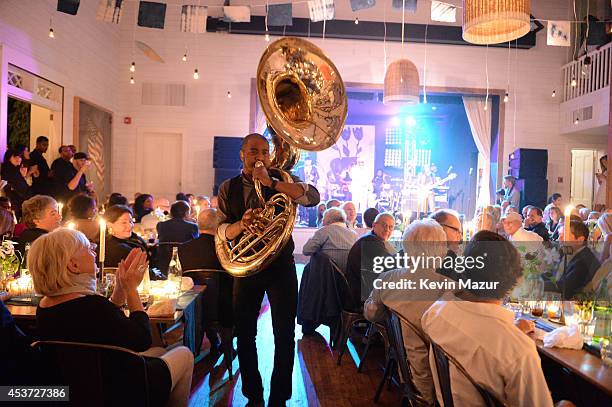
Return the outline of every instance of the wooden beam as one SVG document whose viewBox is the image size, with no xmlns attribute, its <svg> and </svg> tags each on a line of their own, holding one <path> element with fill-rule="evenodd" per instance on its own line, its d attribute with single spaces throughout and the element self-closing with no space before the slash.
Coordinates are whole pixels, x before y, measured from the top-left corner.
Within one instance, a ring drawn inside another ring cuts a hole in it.
<svg viewBox="0 0 612 407">
<path fill-rule="evenodd" d="M 331 20 L 325 22 L 325 38 L 360 40 L 383 41 L 386 33 L 386 41 L 401 42 L 402 24 L 371 21 L 360 21 L 356 25 L 353 20 Z M 405 24 L 405 41 L 415 43 L 425 43 L 425 32 L 427 27 L 427 43 L 436 44 L 472 46 L 482 46 L 469 43 L 462 39 L 462 26 L 456 26 L 414 24 Z M 249 23 L 231 23 L 223 21 L 223 19 L 208 17 L 206 26 L 207 32 L 224 32 L 235 34 L 266 35 L 265 16 L 252 16 Z M 288 36 L 321 38 L 323 34 L 323 22 L 312 22 L 307 18 L 293 18 L 293 26 L 281 27 L 268 27 L 268 33 L 273 36 Z M 536 45 L 536 34 L 543 26 L 539 21 L 533 20 L 537 28 L 514 42 L 511 42 L 511 47 L 522 49 L 530 49 Z M 508 43 L 489 45 L 493 47 L 508 48 Z"/>
</svg>

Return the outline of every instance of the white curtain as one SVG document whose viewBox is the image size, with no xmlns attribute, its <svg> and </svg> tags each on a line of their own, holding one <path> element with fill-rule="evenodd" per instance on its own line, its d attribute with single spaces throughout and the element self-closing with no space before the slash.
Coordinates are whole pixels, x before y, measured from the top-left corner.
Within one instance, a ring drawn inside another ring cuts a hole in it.
<svg viewBox="0 0 612 407">
<path fill-rule="evenodd" d="M 465 110 L 470 126 L 474 141 L 477 147 L 478 151 L 477 194 L 476 207 L 482 207 L 491 204 L 490 188 L 491 170 L 490 162 L 491 160 L 491 116 L 492 104 L 490 99 L 486 102 L 484 97 L 472 97 L 464 96 L 463 101 Z M 485 108 L 485 102 L 487 107 Z"/>
</svg>

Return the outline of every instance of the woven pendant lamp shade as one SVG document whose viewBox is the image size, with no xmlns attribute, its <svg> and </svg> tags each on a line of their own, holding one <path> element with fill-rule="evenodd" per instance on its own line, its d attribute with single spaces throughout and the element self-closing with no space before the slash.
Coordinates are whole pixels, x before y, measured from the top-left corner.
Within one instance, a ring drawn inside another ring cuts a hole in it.
<svg viewBox="0 0 612 407">
<path fill-rule="evenodd" d="M 387 68 L 384 81 L 384 95 L 383 100 L 384 104 L 392 102 L 401 102 L 407 104 L 419 104 L 419 90 L 420 86 L 419 75 L 416 66 L 410 60 L 404 59 L 400 59 L 391 63 Z"/>
<path fill-rule="evenodd" d="M 469 43 L 478 44 L 495 44 L 512 41 L 525 35 L 530 31 L 530 0 L 463 0 L 463 39 Z"/>
</svg>

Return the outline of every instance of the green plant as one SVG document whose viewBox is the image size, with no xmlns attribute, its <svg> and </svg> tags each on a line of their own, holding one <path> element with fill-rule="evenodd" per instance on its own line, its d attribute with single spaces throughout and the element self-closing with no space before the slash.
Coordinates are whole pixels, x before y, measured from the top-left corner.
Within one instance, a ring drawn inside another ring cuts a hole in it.
<svg viewBox="0 0 612 407">
<path fill-rule="evenodd" d="M 19 144 L 29 146 L 30 142 L 30 131 L 31 107 L 29 103 L 14 99 L 9 98 L 8 109 L 7 139 L 7 143 L 10 147 L 14 147 Z"/>
</svg>

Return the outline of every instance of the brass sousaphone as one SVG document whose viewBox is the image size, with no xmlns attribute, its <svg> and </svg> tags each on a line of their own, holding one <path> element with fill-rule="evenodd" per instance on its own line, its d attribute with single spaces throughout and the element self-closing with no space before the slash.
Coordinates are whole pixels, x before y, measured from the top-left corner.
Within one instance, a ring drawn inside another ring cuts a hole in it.
<svg viewBox="0 0 612 407">
<path fill-rule="evenodd" d="M 285 182 L 293 182 L 289 172 L 299 159 L 299 149 L 311 151 L 321 151 L 335 144 L 343 129 L 348 107 L 344 84 L 336 67 L 317 46 L 305 40 L 290 37 L 280 39 L 270 44 L 262 56 L 257 69 L 256 85 L 260 103 L 273 137 L 274 151 L 271 173 Z M 252 227 L 233 242 L 226 242 L 217 235 L 215 240 L 217 256 L 226 271 L 236 277 L 250 276 L 266 268 L 278 255 L 291 237 L 296 217 L 296 203 L 284 193 L 276 193 L 266 202 L 260 182 L 256 182 L 255 187 L 262 209 Z"/>
</svg>

